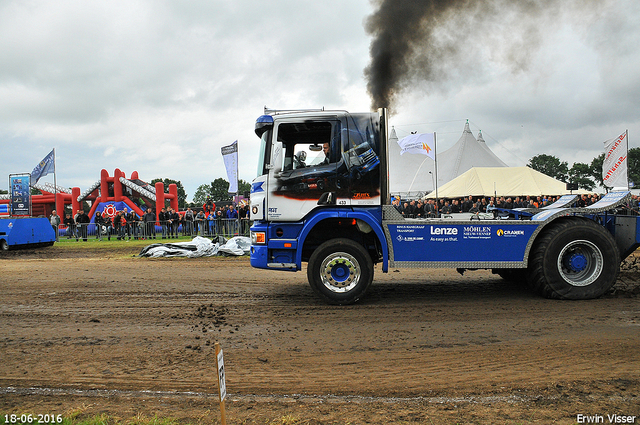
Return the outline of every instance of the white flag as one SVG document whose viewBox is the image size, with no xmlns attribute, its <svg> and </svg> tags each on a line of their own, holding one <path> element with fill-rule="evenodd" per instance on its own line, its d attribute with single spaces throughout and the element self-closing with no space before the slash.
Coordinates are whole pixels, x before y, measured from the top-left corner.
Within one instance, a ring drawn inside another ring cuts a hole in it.
<svg viewBox="0 0 640 425">
<path fill-rule="evenodd" d="M 627 131 L 618 137 L 604 142 L 605 155 L 603 165 L 602 177 L 605 186 L 613 188 L 628 188 L 627 165 L 627 156 L 628 150 Z"/>
<path fill-rule="evenodd" d="M 229 181 L 229 186 L 228 193 L 234 193 L 234 194 L 238 192 L 238 177 L 237 173 L 238 167 L 238 142 L 236 141 L 230 145 L 222 147 L 221 150 L 227 174 Z"/>
<path fill-rule="evenodd" d="M 422 134 L 413 134 L 402 139 L 397 142 L 401 148 L 401 155 L 405 153 L 424 154 L 435 160 L 434 147 L 434 133 L 424 133 Z"/>
</svg>

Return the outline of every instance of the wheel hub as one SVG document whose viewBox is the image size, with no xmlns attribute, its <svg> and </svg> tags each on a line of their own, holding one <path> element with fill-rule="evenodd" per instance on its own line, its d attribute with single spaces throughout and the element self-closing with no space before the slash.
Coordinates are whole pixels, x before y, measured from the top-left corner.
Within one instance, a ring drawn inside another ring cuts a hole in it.
<svg viewBox="0 0 640 425">
<path fill-rule="evenodd" d="M 358 262 L 354 257 L 347 253 L 335 253 L 324 260 L 321 266 L 321 278 L 325 287 L 334 292 L 347 292 L 355 287 L 360 277 L 360 271 Z"/>
<path fill-rule="evenodd" d="M 596 281 L 601 274 L 604 266 L 604 260 L 603 255 L 597 245 L 590 241 L 586 240 L 577 240 L 571 242 L 564 247 L 560 253 L 557 265 L 559 273 L 564 280 L 571 285 L 580 287 L 587 286 Z"/>
<path fill-rule="evenodd" d="M 588 263 L 588 261 L 584 254 L 579 253 L 581 254 L 576 254 L 572 255 L 569 261 L 569 268 L 574 272 L 579 272 L 583 270 L 587 267 Z"/>
</svg>

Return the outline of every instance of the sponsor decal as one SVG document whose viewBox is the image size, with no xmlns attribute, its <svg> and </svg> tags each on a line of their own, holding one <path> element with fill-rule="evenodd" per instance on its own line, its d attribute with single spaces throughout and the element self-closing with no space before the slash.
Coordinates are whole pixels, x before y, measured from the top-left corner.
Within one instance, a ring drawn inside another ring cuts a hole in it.
<svg viewBox="0 0 640 425">
<path fill-rule="evenodd" d="M 492 231 L 491 226 L 463 226 L 463 239 L 491 239 Z"/>
<path fill-rule="evenodd" d="M 498 229 L 496 233 L 499 237 L 513 237 L 524 236 L 525 234 L 524 230 L 508 230 Z"/>
<path fill-rule="evenodd" d="M 435 236 L 430 237 L 430 241 L 435 242 L 458 242 L 458 228 L 454 227 L 438 227 L 430 226 L 430 234 Z"/>
<path fill-rule="evenodd" d="M 264 182 L 255 182 L 251 184 L 251 188 L 250 193 L 253 193 L 264 192 L 263 186 Z"/>
<path fill-rule="evenodd" d="M 405 242 L 424 241 L 424 237 L 422 236 L 406 236 L 398 235 L 396 239 L 400 242 L 405 241 Z"/>
<path fill-rule="evenodd" d="M 371 197 L 372 196 L 368 193 L 354 193 L 352 197 L 354 198 L 352 199 L 370 199 Z"/>
<path fill-rule="evenodd" d="M 438 227 L 430 226 L 430 234 L 433 235 L 457 235 L 458 233 L 458 229 L 454 227 Z"/>
</svg>

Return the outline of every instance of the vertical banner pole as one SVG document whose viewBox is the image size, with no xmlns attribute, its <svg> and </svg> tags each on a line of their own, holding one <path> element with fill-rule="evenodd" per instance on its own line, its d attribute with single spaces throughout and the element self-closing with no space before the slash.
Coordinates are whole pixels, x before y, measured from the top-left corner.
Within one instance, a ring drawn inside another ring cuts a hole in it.
<svg viewBox="0 0 640 425">
<path fill-rule="evenodd" d="M 627 174 L 626 178 L 627 184 L 627 190 L 629 190 L 629 160 L 628 156 L 629 150 L 629 146 L 628 129 L 626 129 L 626 136 L 625 136 L 627 144 L 626 158 L 627 164 L 627 169 L 626 167 Z"/>
<path fill-rule="evenodd" d="M 221 420 L 221 424 L 226 425 L 226 416 L 224 399 L 226 398 L 226 392 L 225 373 L 224 368 L 223 353 L 219 343 L 217 341 L 215 344 L 216 362 L 216 366 L 218 381 L 218 388 L 220 404 Z"/>
<path fill-rule="evenodd" d="M 436 217 L 440 216 L 439 202 L 438 195 L 438 172 L 437 151 L 437 139 L 436 132 L 434 132 L 434 158 L 435 180 L 435 184 L 436 206 Z"/>
</svg>

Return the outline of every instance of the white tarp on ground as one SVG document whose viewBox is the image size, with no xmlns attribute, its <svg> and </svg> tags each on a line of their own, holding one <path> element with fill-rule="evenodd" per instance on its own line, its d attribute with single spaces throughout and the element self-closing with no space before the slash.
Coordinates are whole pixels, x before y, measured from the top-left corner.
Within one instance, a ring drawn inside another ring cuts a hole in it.
<svg viewBox="0 0 640 425">
<path fill-rule="evenodd" d="M 142 249 L 139 256 L 144 257 L 188 257 L 193 258 L 197 257 L 221 255 L 232 255 L 241 256 L 249 253 L 251 242 L 250 238 L 241 236 L 234 237 L 222 244 L 200 236 L 196 236 L 192 241 L 171 243 L 158 243 L 150 245 Z"/>
<path fill-rule="evenodd" d="M 541 196 L 545 195 L 554 196 L 572 193 L 576 194 L 591 193 L 583 190 L 572 191 L 566 190 L 566 183 L 562 182 L 537 171 L 529 167 L 474 167 L 438 189 L 438 198 L 455 198 L 471 196 L 483 196 L 487 197 L 494 196 Z M 425 198 L 436 198 L 436 193 L 432 192 Z"/>
</svg>

